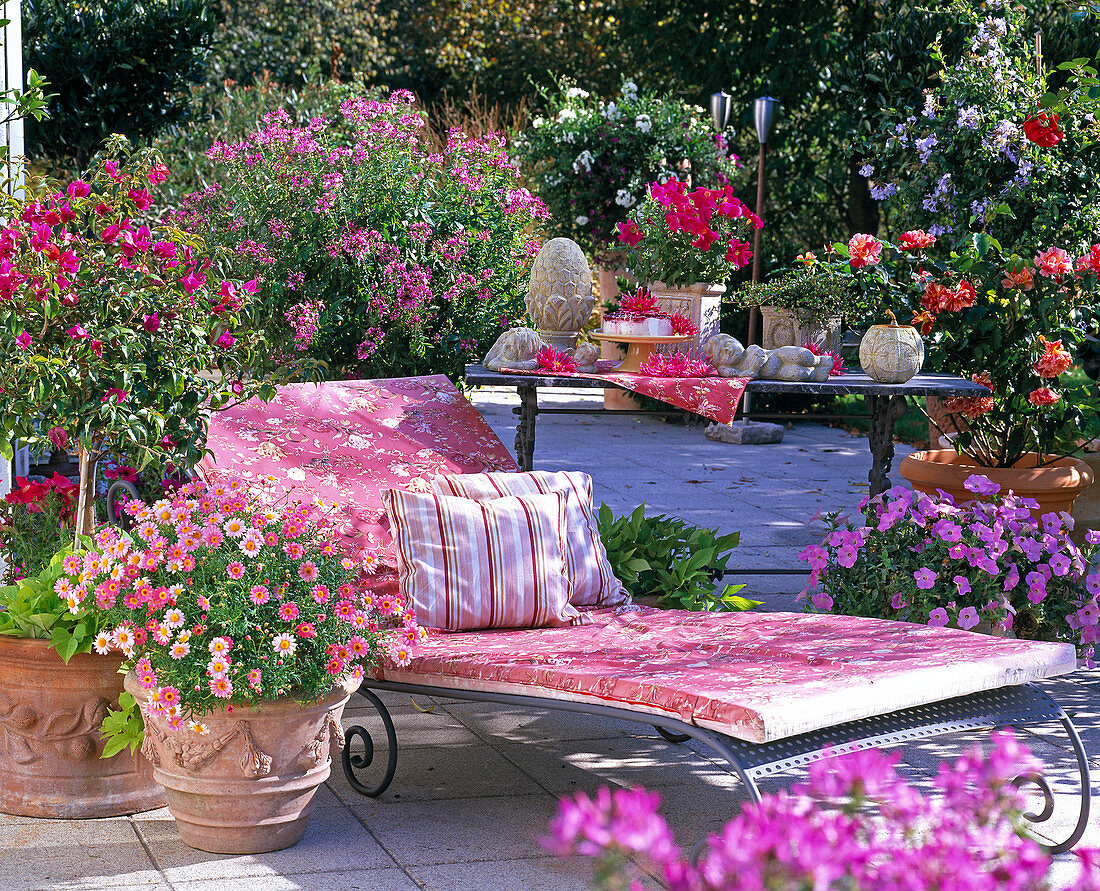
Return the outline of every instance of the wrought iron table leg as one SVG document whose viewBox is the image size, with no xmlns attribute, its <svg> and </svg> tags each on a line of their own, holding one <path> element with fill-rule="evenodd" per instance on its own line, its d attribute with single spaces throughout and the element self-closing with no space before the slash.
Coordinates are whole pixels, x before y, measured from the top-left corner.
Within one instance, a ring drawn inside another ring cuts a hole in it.
<svg viewBox="0 0 1100 891">
<path fill-rule="evenodd" d="M 867 396 L 870 417 L 869 444 L 872 455 L 872 466 L 868 476 L 870 487 L 869 495 L 873 497 L 892 487 L 888 476 L 894 455 L 893 431 L 895 421 L 904 415 L 906 410 L 905 397 L 900 395 L 888 396 Z"/>
<path fill-rule="evenodd" d="M 517 390 L 521 403 L 515 443 L 515 448 L 517 460 L 520 470 L 524 472 L 530 472 L 533 468 L 533 457 L 535 442 L 535 426 L 538 412 L 537 397 L 537 388 L 532 386 L 518 386 Z"/>
<path fill-rule="evenodd" d="M 1065 730 L 1072 746 L 1080 775 L 1080 806 L 1078 820 L 1071 834 L 1063 841 L 1049 846 L 1041 845 L 1049 854 L 1056 855 L 1068 851 L 1078 843 L 1087 829 L 1091 805 L 1091 778 L 1088 759 L 1078 732 L 1069 717 L 1061 717 L 1060 722 Z M 1040 775 L 1018 779 L 1017 784 L 1022 785 L 1029 782 L 1038 786 L 1043 793 L 1045 801 L 1043 810 L 1039 813 L 1024 813 L 1024 818 L 1034 824 L 1040 824 L 1048 820 L 1053 816 L 1055 808 L 1053 793 L 1045 777 Z"/>
<path fill-rule="evenodd" d="M 397 742 L 394 724 L 386 706 L 374 692 L 361 686 L 357 692 L 372 703 L 382 719 L 389 749 L 386 771 L 381 781 L 372 787 L 361 782 L 355 775 L 355 771 L 368 768 L 374 760 L 375 750 L 373 738 L 365 728 L 359 725 L 351 725 L 345 729 L 345 746 L 342 752 L 342 762 L 345 775 L 354 790 L 369 797 L 376 797 L 382 794 L 391 783 L 396 772 L 397 756 Z M 363 755 L 352 755 L 351 751 L 354 738 L 362 740 L 364 748 Z"/>
</svg>

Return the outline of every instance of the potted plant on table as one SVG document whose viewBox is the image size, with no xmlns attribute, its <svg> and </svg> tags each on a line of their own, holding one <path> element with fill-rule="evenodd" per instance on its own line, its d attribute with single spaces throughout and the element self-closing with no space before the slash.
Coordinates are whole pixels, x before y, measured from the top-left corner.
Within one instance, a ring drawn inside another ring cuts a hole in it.
<svg viewBox="0 0 1100 891">
<path fill-rule="evenodd" d="M 917 452 L 903 460 L 900 472 L 918 490 L 932 494 L 941 489 L 961 502 L 969 497 L 963 483 L 978 468 L 1004 489 L 1037 500 L 1039 513 L 1070 510 L 1077 495 L 1093 481 L 1092 471 L 1075 456 L 1097 416 L 1093 388 L 1074 384 L 1068 375 L 1074 352 L 1100 307 L 1100 244 L 1077 256 L 1052 245 L 1029 257 L 1004 252 L 994 238 L 982 232 L 969 235 L 950 250 L 937 250 L 937 238 L 922 231 L 903 233 L 897 246 L 863 234 L 835 247 L 833 270 L 850 273 L 861 288 L 907 310 L 930 344 L 927 362 L 933 369 L 971 378 L 989 388 L 986 396 L 949 398 L 942 403 L 953 428 L 950 438 L 953 448 Z"/>
<path fill-rule="evenodd" d="M 684 315 L 698 331 L 690 348 L 699 348 L 718 331 L 721 294 L 725 292 L 725 281 L 751 261 L 752 251 L 746 239 L 749 229 L 761 227 L 761 221 L 737 199 L 729 185 L 714 189 L 700 187 L 690 191 L 683 182 L 672 180 L 650 183 L 645 201 L 617 228 L 625 256 L 624 264 L 661 304 L 666 312 Z"/>
<path fill-rule="evenodd" d="M 101 661 L 110 683 L 80 686 L 73 668 L 91 648 L 94 620 L 79 611 L 71 621 L 55 560 L 86 547 L 95 530 L 97 465 L 109 453 L 157 477 L 191 468 L 203 454 L 206 411 L 254 396 L 274 393 L 274 382 L 251 376 L 264 336 L 246 327 L 252 284 L 211 278 L 201 242 L 173 228 L 160 225 L 151 217 L 152 190 L 168 175 L 154 153 L 132 151 L 117 137 L 83 178 L 64 187 L 32 179 L 14 196 L 3 195 L 0 234 L 0 343 L 6 360 L 0 370 L 0 441 L 9 458 L 12 439 L 77 454 L 80 478 L 75 488 L 52 484 L 52 492 L 65 498 L 54 515 L 25 485 L 15 497 L 29 499 L 22 509 L 43 522 L 39 544 L 46 544 L 35 574 L 20 551 L 26 577 L 0 590 L 7 629 L 0 639 L 0 676 L 11 679 L 0 712 L 0 732 L 9 756 L 0 778 L 3 807 L 53 816 L 87 816 L 143 810 L 160 793 L 132 759 L 98 762 L 102 740 L 85 732 L 122 691 L 116 665 Z M 138 772 L 128 794 L 102 779 L 126 772 L 125 763 Z M 71 698 L 38 707 L 28 697 L 70 689 Z M 22 549 L 17 517 L 3 536 Z M 84 772 L 86 785 L 78 792 L 77 766 Z M 49 768 L 55 757 L 64 769 Z"/>
<path fill-rule="evenodd" d="M 360 564 L 338 551 L 337 528 L 316 505 L 289 504 L 230 480 L 210 485 L 186 484 L 173 497 L 148 505 L 136 500 L 126 504 L 134 534 L 100 531 L 89 554 L 63 562 L 75 601 L 87 604 L 102 629 L 94 645 L 99 652 L 118 652 L 125 661 L 127 698 L 103 725 L 114 746 L 138 747 L 155 766 L 155 777 L 167 790 L 168 806 L 187 845 L 215 853 L 255 853 L 285 848 L 302 838 L 315 790 L 329 776 L 330 751 L 342 748 L 341 712 L 366 671 L 380 660 L 390 633 L 386 625 L 395 625 L 394 657 L 399 663 L 418 634 L 414 619 L 395 596 L 371 597 L 360 584 Z"/>
</svg>

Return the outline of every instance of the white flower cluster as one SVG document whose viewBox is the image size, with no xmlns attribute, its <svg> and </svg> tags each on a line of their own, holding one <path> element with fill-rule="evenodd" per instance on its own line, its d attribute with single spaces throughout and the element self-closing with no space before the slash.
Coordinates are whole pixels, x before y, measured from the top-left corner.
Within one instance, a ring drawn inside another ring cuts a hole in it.
<svg viewBox="0 0 1100 891">
<path fill-rule="evenodd" d="M 574 222 L 578 227 L 582 227 L 588 224 L 589 220 L 587 216 L 583 215 L 579 215 L 575 218 Z"/>
<path fill-rule="evenodd" d="M 650 116 L 646 114 L 641 114 L 635 118 L 635 126 L 642 134 L 649 133 L 652 129 L 653 125 Z"/>
<path fill-rule="evenodd" d="M 578 87 L 571 87 L 566 90 L 566 98 L 574 98 L 587 99 L 590 95 L 590 93 Z"/>
<path fill-rule="evenodd" d="M 603 109 L 603 113 L 606 119 L 612 121 L 618 120 L 621 115 L 615 102 L 609 102 Z"/>
<path fill-rule="evenodd" d="M 594 160 L 594 155 L 588 150 L 584 150 L 576 158 L 572 166 L 575 173 L 581 172 L 582 170 L 586 172 L 590 171 Z"/>
<path fill-rule="evenodd" d="M 622 91 L 622 95 L 625 100 L 629 101 L 633 101 L 637 99 L 639 91 L 638 85 L 634 82 L 630 80 L 623 82 Z"/>
<path fill-rule="evenodd" d="M 617 204 L 625 208 L 629 208 L 633 206 L 637 203 L 637 199 L 626 189 L 618 189 L 615 200 Z"/>
<path fill-rule="evenodd" d="M 558 123 L 566 121 L 577 120 L 577 113 L 572 109 L 568 108 L 564 108 L 559 111 L 556 119 Z"/>
</svg>

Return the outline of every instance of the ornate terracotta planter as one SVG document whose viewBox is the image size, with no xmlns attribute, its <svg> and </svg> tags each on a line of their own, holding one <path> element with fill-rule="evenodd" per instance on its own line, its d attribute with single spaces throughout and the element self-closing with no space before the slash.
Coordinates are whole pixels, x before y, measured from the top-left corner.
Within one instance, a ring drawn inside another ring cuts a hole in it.
<svg viewBox="0 0 1100 891">
<path fill-rule="evenodd" d="M 1072 511 L 1075 499 L 1094 482 L 1093 472 L 1085 462 L 1072 457 L 1062 458 L 1050 464 L 1038 466 L 1038 455 L 1031 454 L 1012 468 L 996 468 L 980 467 L 970 456 L 961 456 L 952 449 L 917 451 L 902 460 L 899 471 L 915 490 L 934 496 L 939 488 L 949 493 L 959 503 L 975 500 L 975 496 L 964 488 L 965 479 L 974 474 L 981 474 L 1001 485 L 1003 491 L 1012 490 L 1016 495 L 1035 499 L 1041 505 L 1033 514 L 1038 518 L 1044 513 L 1055 511 Z"/>
<path fill-rule="evenodd" d="M 812 312 L 799 313 L 783 308 L 766 305 L 759 306 L 761 317 L 761 345 L 766 349 L 775 349 L 785 346 L 801 346 L 808 343 L 813 344 L 839 356 L 842 339 L 841 332 L 842 319 L 838 317 L 824 317 Z"/>
<path fill-rule="evenodd" d="M 345 744 L 340 715 L 358 683 L 348 678 L 324 699 L 306 706 L 285 698 L 256 706 L 237 705 L 202 716 L 210 732 L 201 736 L 186 727 L 172 731 L 162 717 L 147 716 L 143 753 L 153 763 L 155 780 L 166 788 L 169 809 L 186 844 L 203 851 L 227 854 L 259 853 L 283 849 L 297 843 L 303 836 L 317 787 L 329 777 L 332 751 L 339 752 Z M 149 698 L 132 673 L 126 677 L 126 688 L 141 703 Z"/>
<path fill-rule="evenodd" d="M 122 688 L 121 657 L 78 653 L 67 665 L 44 641 L 0 636 L 0 811 L 25 816 L 70 819 L 116 816 L 162 807 L 166 799 L 162 788 L 154 781 L 152 767 L 143 757 L 125 750 L 108 759 L 100 759 L 104 744 L 98 728 L 109 707 L 117 707 Z"/>
</svg>

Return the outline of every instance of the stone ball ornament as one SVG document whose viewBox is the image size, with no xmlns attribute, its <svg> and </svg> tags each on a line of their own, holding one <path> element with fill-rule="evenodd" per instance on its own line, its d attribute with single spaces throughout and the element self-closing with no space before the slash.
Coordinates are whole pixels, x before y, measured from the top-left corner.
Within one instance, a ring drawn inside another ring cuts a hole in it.
<svg viewBox="0 0 1100 891">
<path fill-rule="evenodd" d="M 862 338 L 859 349 L 859 358 L 862 369 L 873 380 L 883 383 L 904 383 L 920 372 L 924 359 L 924 345 L 920 334 L 913 326 L 899 325 L 893 312 L 886 310 L 891 323 L 872 326 Z"/>
<path fill-rule="evenodd" d="M 722 377 L 741 377 L 750 379 L 773 380 L 797 382 L 823 382 L 828 380 L 834 359 L 829 355 L 818 356 L 804 347 L 786 346 L 771 350 L 767 350 L 757 345 L 744 346 L 735 338 L 727 334 L 718 334 L 706 342 L 703 353 Z"/>
<path fill-rule="evenodd" d="M 595 305 L 590 266 L 580 246 L 571 239 L 559 237 L 548 240 L 540 250 L 533 263 L 525 305 L 529 317 L 543 340 L 557 349 L 572 349 L 576 347 L 579 333 L 591 316 Z"/>
</svg>

